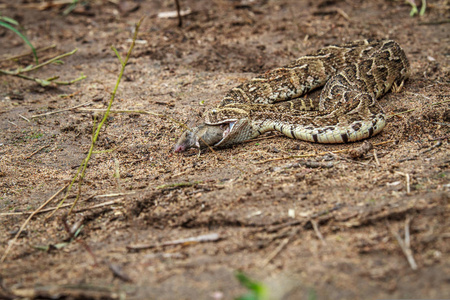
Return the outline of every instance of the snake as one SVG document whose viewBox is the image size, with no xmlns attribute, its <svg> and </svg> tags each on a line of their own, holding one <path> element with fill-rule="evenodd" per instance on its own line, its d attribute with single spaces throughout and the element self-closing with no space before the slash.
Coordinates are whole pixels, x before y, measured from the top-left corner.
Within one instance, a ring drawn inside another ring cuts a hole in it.
<svg viewBox="0 0 450 300">
<path fill-rule="evenodd" d="M 391 90 L 399 91 L 410 74 L 410 65 L 405 52 L 395 40 L 373 40 L 365 39 L 338 45 L 326 46 L 296 59 L 283 67 L 270 70 L 229 90 L 219 104 L 205 113 L 203 123 L 182 133 L 174 147 L 174 152 L 181 152 L 191 148 L 203 148 L 209 146 L 220 148 L 238 144 L 252 139 L 268 131 L 278 131 L 290 138 L 317 143 L 348 143 L 370 138 L 382 131 L 386 124 L 386 114 L 377 100 Z M 308 92 L 323 87 L 319 97 L 308 97 Z"/>
</svg>

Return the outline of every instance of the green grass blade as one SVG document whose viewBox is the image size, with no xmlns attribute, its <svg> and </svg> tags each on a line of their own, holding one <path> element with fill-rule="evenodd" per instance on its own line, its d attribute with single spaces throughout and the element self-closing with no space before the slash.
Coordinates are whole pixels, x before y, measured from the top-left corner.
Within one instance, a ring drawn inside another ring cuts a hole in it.
<svg viewBox="0 0 450 300">
<path fill-rule="evenodd" d="M 19 25 L 19 23 L 13 19 L 9 18 L 10 17 L 1 16 L 0 19 L 0 21 L 4 21 L 14 25 L 17 26 Z"/>
<path fill-rule="evenodd" d="M 29 45 L 32 50 L 34 56 L 37 64 L 39 63 L 37 55 L 36 50 L 29 40 L 28 40 L 26 36 L 24 35 L 18 30 L 14 27 L 7 23 L 3 21 L 0 21 L 0 26 L 2 26 L 12 31 L 21 37 L 25 43 Z M 2 18 L 4 18 L 3 16 Z"/>
<path fill-rule="evenodd" d="M 423 16 L 425 14 L 427 3 L 426 5 L 426 0 L 422 0 L 422 4 L 421 9 L 419 13 L 420 16 Z"/>
</svg>

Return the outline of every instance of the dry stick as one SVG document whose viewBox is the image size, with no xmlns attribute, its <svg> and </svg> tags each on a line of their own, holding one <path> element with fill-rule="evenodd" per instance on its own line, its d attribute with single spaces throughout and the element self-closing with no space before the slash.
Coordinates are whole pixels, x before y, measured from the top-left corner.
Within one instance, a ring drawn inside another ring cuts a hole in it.
<svg viewBox="0 0 450 300">
<path fill-rule="evenodd" d="M 71 239 L 72 240 L 77 242 L 80 243 L 91 256 L 93 259 L 96 266 L 98 264 L 96 255 L 94 253 L 84 240 L 80 239 L 77 239 L 74 232 L 71 230 L 69 225 L 67 221 L 67 215 L 63 215 L 62 220 L 64 227 L 67 233 Z"/>
<path fill-rule="evenodd" d="M 410 192 L 410 175 L 408 173 L 398 172 L 400 171 L 396 171 L 394 172 L 400 175 L 405 176 L 406 180 L 407 192 L 408 195 Z"/>
<path fill-rule="evenodd" d="M 50 144 L 49 144 L 47 145 L 46 145 L 42 147 L 35 151 L 25 158 L 25 159 L 29 159 L 30 158 L 42 150 L 50 146 Z"/>
<path fill-rule="evenodd" d="M 212 242 L 219 241 L 221 238 L 219 234 L 215 233 L 209 233 L 211 234 L 207 234 L 193 237 L 180 239 L 161 243 L 155 244 L 144 244 L 130 245 L 126 246 L 127 250 L 143 250 L 158 247 L 172 246 L 176 245 L 185 244 L 185 245 L 190 244 L 208 242 Z"/>
<path fill-rule="evenodd" d="M 42 209 L 56 197 L 67 188 L 69 184 L 66 184 L 65 186 L 58 191 L 51 197 L 46 201 L 37 209 L 31 214 L 21 226 L 19 230 L 15 236 L 8 244 L 8 246 L 5 252 L 0 260 L 0 262 L 4 262 L 8 254 L 11 250 L 16 241 L 27 225 L 32 218 Z"/>
<path fill-rule="evenodd" d="M 42 114 L 36 115 L 31 116 L 32 119 L 37 118 L 54 114 L 71 110 L 84 106 L 90 105 L 94 102 L 88 102 L 86 103 L 80 104 L 73 107 L 68 108 L 54 111 Z"/>
<path fill-rule="evenodd" d="M 339 8 L 336 8 L 336 12 L 343 17 L 346 21 L 350 21 L 350 18 L 347 13 L 343 10 Z"/>
<path fill-rule="evenodd" d="M 270 254 L 268 256 L 261 264 L 261 267 L 265 267 L 266 266 L 280 253 L 289 242 L 291 238 L 294 234 L 293 234 L 290 236 L 285 238 L 275 250 Z M 296 231 L 297 233 L 297 230 Z"/>
<path fill-rule="evenodd" d="M 321 233 L 319 230 L 317 221 L 312 219 L 310 221 L 317 236 L 324 246 L 325 244 L 326 246 L 326 242 Z"/>
<path fill-rule="evenodd" d="M 193 182 L 183 182 L 179 183 L 167 184 L 161 185 L 156 187 L 156 189 L 176 188 L 183 187 L 189 187 L 198 184 L 203 183 L 203 181 L 195 181 Z"/>
<path fill-rule="evenodd" d="M 182 27 L 182 17 L 180 13 L 180 7 L 179 0 L 175 0 L 176 7 L 177 11 L 178 21 L 178 27 Z"/>
<path fill-rule="evenodd" d="M 418 25 L 439 25 L 443 24 L 450 23 L 450 19 L 445 19 L 441 20 L 428 22 L 418 22 Z"/>
<path fill-rule="evenodd" d="M 174 119 L 166 115 L 153 112 L 149 111 L 139 110 L 121 110 L 111 109 L 110 108 L 109 113 L 130 113 L 134 114 L 137 113 L 142 114 L 146 114 L 159 117 L 165 119 L 167 119 L 179 125 L 185 129 L 189 129 L 186 125 L 181 122 Z M 78 108 L 77 110 L 79 111 L 92 112 L 106 112 L 109 110 L 107 109 L 82 109 Z"/>
<path fill-rule="evenodd" d="M 352 149 L 341 149 L 343 150 L 330 151 L 301 155 L 290 156 L 288 157 L 284 157 L 269 159 L 257 162 L 256 164 L 261 164 L 272 161 L 285 160 L 299 158 L 311 157 L 320 156 L 332 153 L 333 154 L 339 153 L 343 153 L 347 152 Z M 382 142 L 374 144 L 373 145 L 373 146 L 377 146 L 389 143 L 395 142 L 395 140 L 390 140 L 388 141 Z"/>
<path fill-rule="evenodd" d="M 94 198 L 99 199 L 99 198 L 118 197 L 116 196 L 131 195 L 137 193 L 135 192 L 132 192 L 128 193 L 117 193 L 101 195 L 96 195 L 91 196 L 86 199 L 79 201 L 80 202 L 85 202 L 90 200 Z M 110 201 L 98 204 L 87 208 L 84 208 L 74 211 L 77 212 L 93 209 L 96 208 L 111 205 L 116 203 L 114 201 L 120 202 L 116 199 Z M 73 205 L 73 203 L 68 203 L 60 206 L 50 207 L 39 211 L 38 214 L 56 210 L 60 208 L 68 207 Z M 31 214 L 34 212 L 14 212 L 12 213 L 0 213 L 0 216 L 5 216 L 20 215 Z M 119 199 L 123 201 L 123 198 Z"/>
<path fill-rule="evenodd" d="M 33 54 L 32 51 L 28 51 L 28 52 L 15 56 L 7 58 L 0 60 L 0 62 L 6 61 L 9 60 L 16 60 Z M 49 46 L 40 48 L 36 48 L 36 53 L 45 51 L 56 47 L 56 45 L 53 45 Z"/>
<path fill-rule="evenodd" d="M 402 250 L 407 259 L 408 262 L 413 270 L 417 270 L 418 267 L 414 259 L 411 248 L 410 247 L 410 235 L 409 230 L 410 218 L 408 217 L 405 222 L 405 241 L 403 241 L 401 237 L 398 233 L 398 232 L 394 231 L 388 222 L 386 220 L 386 224 L 389 229 L 391 233 L 396 239 Z"/>
<path fill-rule="evenodd" d="M 69 184 L 66 194 L 63 198 L 59 203 L 56 209 L 46 216 L 44 220 L 45 221 L 51 217 L 60 207 L 62 207 L 63 204 L 65 200 L 66 200 L 71 189 L 81 171 L 85 160 L 83 160 L 83 161 L 78 168 L 77 172 L 70 183 Z M 75 205 L 75 202 L 74 203 Z"/>
<path fill-rule="evenodd" d="M 73 211 L 73 213 L 83 212 L 84 211 L 91 210 L 97 208 L 103 207 L 111 205 L 116 204 L 123 201 L 124 199 L 125 198 L 121 198 L 113 200 L 98 204 L 89 207 L 78 209 Z"/>
<path fill-rule="evenodd" d="M 31 122 L 29 119 L 19 114 L 19 118 L 20 117 L 26 121 L 29 122 Z"/>
<path fill-rule="evenodd" d="M 65 204 L 60 207 L 58 206 L 46 208 L 39 211 L 38 214 L 53 211 L 59 208 L 71 206 L 74 203 L 67 203 L 69 204 Z M 34 213 L 32 212 L 14 212 L 10 213 L 0 213 L 0 216 L 5 216 L 22 215 L 28 215 Z M 86 199 L 79 202 L 84 202 L 88 201 L 94 197 L 90 197 Z"/>
<path fill-rule="evenodd" d="M 381 166 L 381 165 L 378 158 L 377 153 L 375 149 L 373 149 L 373 155 L 377 166 Z"/>
</svg>

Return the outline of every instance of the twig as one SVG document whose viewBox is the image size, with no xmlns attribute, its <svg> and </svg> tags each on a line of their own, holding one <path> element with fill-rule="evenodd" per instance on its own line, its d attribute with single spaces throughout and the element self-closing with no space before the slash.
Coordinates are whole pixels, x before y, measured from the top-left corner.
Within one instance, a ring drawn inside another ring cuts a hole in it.
<svg viewBox="0 0 450 300">
<path fill-rule="evenodd" d="M 161 185 L 156 187 L 156 189 L 160 189 L 173 188 L 187 187 L 192 186 L 203 182 L 201 181 L 196 181 L 192 182 L 183 182 L 179 183 L 167 184 Z"/>
<path fill-rule="evenodd" d="M 67 215 L 63 215 L 62 220 L 64 227 L 67 233 L 70 237 L 73 240 L 81 244 L 89 254 L 90 254 L 94 261 L 95 265 L 97 265 L 97 258 L 93 251 L 91 249 L 84 240 L 80 239 L 77 239 L 76 235 L 75 237 L 75 232 L 72 231 L 67 221 Z"/>
<path fill-rule="evenodd" d="M 97 199 L 102 198 L 115 197 L 127 195 L 131 195 L 136 194 L 135 190 L 134 192 L 119 193 L 115 193 L 100 195 L 95 196 L 93 197 Z"/>
<path fill-rule="evenodd" d="M 31 116 L 31 119 L 37 118 L 54 114 L 71 110 L 84 106 L 90 105 L 94 102 L 88 102 L 86 103 L 80 104 L 73 107 L 68 108 L 54 111 L 45 113 L 43 114 L 35 115 Z"/>
<path fill-rule="evenodd" d="M 373 144 L 369 141 L 365 140 L 362 144 L 355 148 L 349 150 L 348 153 L 349 156 L 354 159 L 357 158 L 361 158 L 371 150 L 373 149 Z"/>
<path fill-rule="evenodd" d="M 46 201 L 37 209 L 31 214 L 21 226 L 19 230 L 16 234 L 14 238 L 9 242 L 7 248 L 4 253 L 0 260 L 0 262 L 4 262 L 7 256 L 11 250 L 18 238 L 29 222 L 36 214 L 55 198 L 67 188 L 69 184 L 66 184 L 64 187 L 59 190 L 51 197 Z"/>
<path fill-rule="evenodd" d="M 246 143 L 253 142 L 257 141 L 266 140 L 278 137 L 282 137 L 285 135 L 277 134 L 275 135 L 271 135 L 257 138 L 249 140 L 244 141 L 241 143 Z"/>
<path fill-rule="evenodd" d="M 129 250 L 143 250 L 158 247 L 170 246 L 182 244 L 193 244 L 203 242 L 212 242 L 220 240 L 221 238 L 218 233 L 214 233 L 210 234 L 202 235 L 199 236 L 188 238 L 171 241 L 157 244 L 149 244 L 131 245 L 125 246 Z"/>
<path fill-rule="evenodd" d="M 433 139 L 429 140 L 432 141 L 440 141 L 450 138 L 450 134 L 447 135 Z"/>
<path fill-rule="evenodd" d="M 28 51 L 28 52 L 16 56 L 8 57 L 10 58 L 5 58 L 1 60 L 0 61 L 1 62 L 9 60 L 16 60 L 22 58 L 26 56 L 32 55 L 33 53 L 32 51 Z M 56 45 L 50 45 L 52 46 L 48 46 L 40 48 L 36 48 L 36 53 L 45 51 L 56 47 Z"/>
<path fill-rule="evenodd" d="M 73 205 L 73 203 L 70 203 L 59 206 L 51 207 L 40 210 L 38 213 L 39 214 L 47 212 L 56 210 L 56 209 L 68 207 L 72 205 Z M 28 215 L 33 213 L 34 212 L 30 212 L 26 211 L 27 212 L 18 212 L 4 213 L 0 213 L 0 216 L 4 216 L 21 215 Z M 93 196 L 90 197 L 79 202 L 85 202 L 90 200 L 95 197 Z"/>
<path fill-rule="evenodd" d="M 157 113 L 151 111 L 137 110 L 121 110 L 111 109 L 110 108 L 109 113 L 126 113 L 137 114 L 135 113 L 151 115 L 167 119 L 179 125 L 185 129 L 189 129 L 188 127 L 181 122 L 178 121 L 166 115 Z M 82 109 L 78 108 L 77 111 L 92 112 L 105 112 L 108 110 L 106 109 L 91 109 L 85 108 L 87 109 Z"/>
<path fill-rule="evenodd" d="M 176 7 L 177 11 L 178 23 L 178 27 L 182 27 L 182 17 L 180 13 L 180 7 L 179 0 L 175 0 Z"/>
<path fill-rule="evenodd" d="M 438 140 L 438 142 L 436 144 L 421 152 L 420 154 L 424 154 L 431 151 L 436 148 L 442 146 L 443 144 L 441 140 Z"/>
<path fill-rule="evenodd" d="M 347 13 L 343 10 L 339 8 L 336 8 L 336 12 L 344 18 L 345 20 L 350 21 L 350 18 Z"/>
<path fill-rule="evenodd" d="M 115 264 L 108 263 L 108 266 L 111 272 L 113 273 L 114 277 L 115 277 L 125 282 L 133 282 L 133 280 L 124 272 L 123 271 L 119 265 Z"/>
<path fill-rule="evenodd" d="M 376 149 L 373 149 L 373 155 L 377 166 L 380 166 L 381 165 L 378 158 L 377 154 Z"/>
<path fill-rule="evenodd" d="M 321 233 L 319 230 L 317 221 L 312 219 L 310 221 L 317 236 L 324 246 L 325 244 L 326 246 L 326 242 Z"/>
<path fill-rule="evenodd" d="M 19 118 L 20 117 L 26 121 L 29 122 L 31 122 L 29 119 L 19 114 Z"/>
<path fill-rule="evenodd" d="M 450 23 L 450 19 L 445 19 L 443 20 L 432 21 L 426 22 L 419 22 L 418 25 L 439 25 L 443 24 Z"/>
<path fill-rule="evenodd" d="M 410 192 L 410 175 L 408 173 L 398 172 L 400 171 L 396 171 L 394 172 L 400 175 L 405 176 L 406 180 L 407 192 L 408 195 Z"/>
<path fill-rule="evenodd" d="M 409 225 L 410 221 L 409 216 L 405 222 L 405 241 L 403 241 L 400 235 L 395 231 L 393 229 L 387 221 L 386 220 L 386 224 L 389 229 L 391 233 L 396 239 L 402 250 L 402 251 L 406 257 L 408 262 L 410 266 L 413 270 L 417 270 L 418 268 L 413 256 L 412 251 L 410 247 L 410 240 Z"/>
<path fill-rule="evenodd" d="M 77 213 L 81 212 L 98 208 L 107 206 L 116 204 L 124 200 L 124 198 L 120 198 L 118 199 L 117 199 L 102 203 L 94 205 L 89 207 L 78 209 L 73 211 L 73 213 Z"/>
<path fill-rule="evenodd" d="M 284 239 L 273 252 L 269 254 L 265 260 L 261 263 L 261 267 L 264 267 L 268 265 L 283 249 L 289 242 L 292 236 L 289 236 Z"/>
<path fill-rule="evenodd" d="M 25 158 L 25 159 L 29 159 L 36 154 L 42 150 L 50 146 L 50 144 L 49 144 L 47 145 L 46 145 L 42 147 L 35 151 Z"/>
</svg>

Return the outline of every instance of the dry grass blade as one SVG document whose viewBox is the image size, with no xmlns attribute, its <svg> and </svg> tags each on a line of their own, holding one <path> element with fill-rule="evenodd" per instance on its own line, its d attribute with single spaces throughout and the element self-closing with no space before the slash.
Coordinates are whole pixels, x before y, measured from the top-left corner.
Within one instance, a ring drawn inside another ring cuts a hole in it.
<svg viewBox="0 0 450 300">
<path fill-rule="evenodd" d="M 59 110 L 58 110 L 42 114 L 36 115 L 31 116 L 32 119 L 37 118 L 54 114 L 71 110 L 81 107 L 90 105 L 94 102 L 89 102 L 81 104 L 68 108 Z"/>
<path fill-rule="evenodd" d="M 210 233 L 212 234 L 201 235 L 199 236 L 182 239 L 167 242 L 156 244 L 148 244 L 130 245 L 126 247 L 129 250 L 143 250 L 157 247 L 170 246 L 184 244 L 192 244 L 204 242 L 212 242 L 220 240 L 222 238 L 216 233 Z"/>
<path fill-rule="evenodd" d="M 265 260 L 261 263 L 261 267 L 265 267 L 266 266 L 280 253 L 289 242 L 291 237 L 286 237 L 273 252 L 269 254 Z"/>
<path fill-rule="evenodd" d="M 398 232 L 397 232 L 392 228 L 388 222 L 386 222 L 386 224 L 389 229 L 391 233 L 396 239 L 403 252 L 406 257 L 411 269 L 416 270 L 418 269 L 418 267 L 413 256 L 412 251 L 410 247 L 410 237 L 409 230 L 410 218 L 408 217 L 405 222 L 405 241 L 403 240 L 402 239 Z"/>
<path fill-rule="evenodd" d="M 37 214 L 49 203 L 67 188 L 69 184 L 66 184 L 65 186 L 58 191 L 51 197 L 46 201 L 37 209 L 31 214 L 21 226 L 19 230 L 16 234 L 14 238 L 8 243 L 8 246 L 0 260 L 0 262 L 4 262 L 7 256 L 11 250 L 20 235 L 28 224 L 31 219 Z"/>
<path fill-rule="evenodd" d="M 315 220 L 310 220 L 310 221 L 317 236 L 324 246 L 325 244 L 326 246 L 326 242 L 321 233 L 318 226 L 318 222 Z"/>
</svg>

